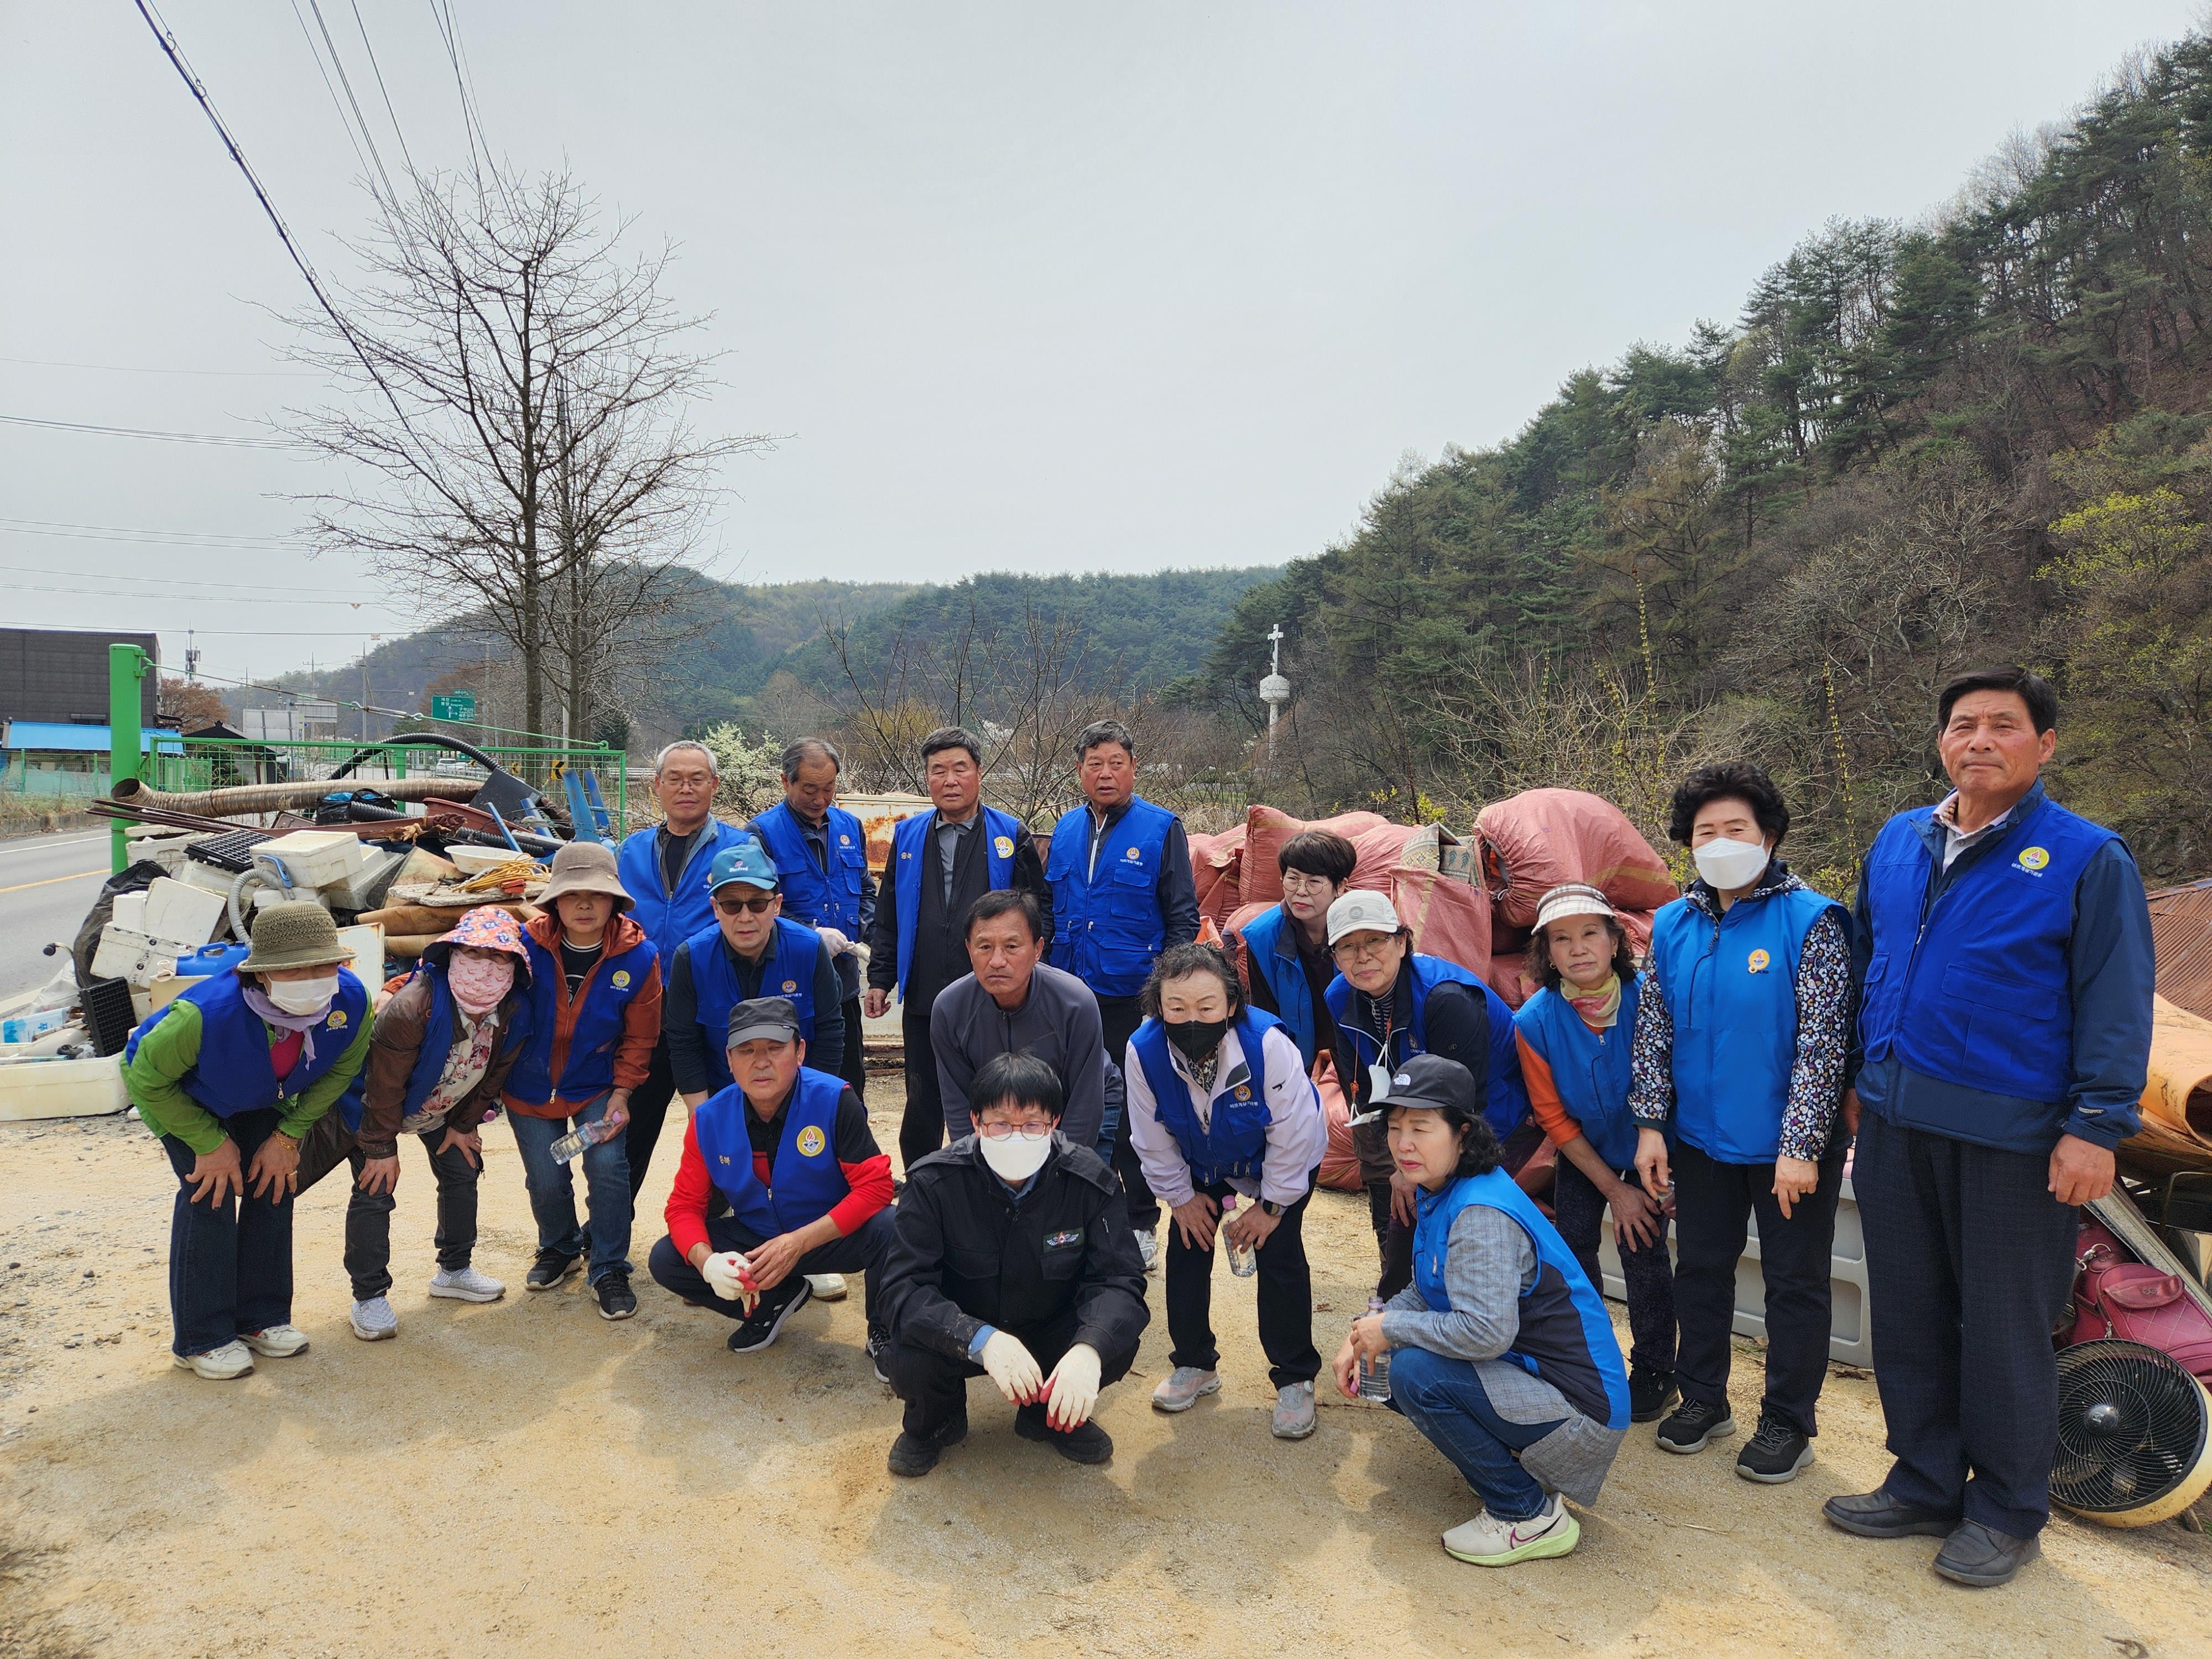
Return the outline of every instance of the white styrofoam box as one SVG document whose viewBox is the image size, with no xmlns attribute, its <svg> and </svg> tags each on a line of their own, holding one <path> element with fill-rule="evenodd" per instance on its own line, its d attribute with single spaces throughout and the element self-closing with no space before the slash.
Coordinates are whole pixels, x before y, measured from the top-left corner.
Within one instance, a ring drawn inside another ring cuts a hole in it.
<svg viewBox="0 0 2212 1659">
<path fill-rule="evenodd" d="M 43 1060 L 0 1066 L 0 1122 L 118 1113 L 131 1104 L 122 1079 L 118 1055 L 77 1060 Z"/>
<path fill-rule="evenodd" d="M 365 862 L 348 877 L 320 890 L 331 908 L 356 912 L 371 908 L 369 895 L 379 881 L 392 874 L 406 860 L 404 854 L 370 847 L 365 849 Z"/>
<path fill-rule="evenodd" d="M 143 933 L 146 931 L 147 894 L 142 890 L 117 894 L 112 902 L 111 919 L 114 925 L 132 932 Z"/>
<path fill-rule="evenodd" d="M 337 929 L 340 942 L 355 955 L 350 969 L 373 996 L 384 980 L 384 934 L 380 925 L 351 926 Z"/>
<path fill-rule="evenodd" d="M 319 889 L 304 889 L 288 893 L 264 887 L 252 890 L 252 908 L 256 912 L 271 906 L 288 903 L 315 903 L 327 909 L 330 902 L 326 894 Z"/>
<path fill-rule="evenodd" d="M 192 843 L 208 838 L 204 832 L 184 831 L 151 825 L 132 825 L 125 831 L 130 842 L 129 856 L 132 861 L 150 860 L 159 863 L 170 875 L 178 875 L 186 861 L 184 850 Z"/>
<path fill-rule="evenodd" d="M 257 863 L 273 871 L 279 861 L 294 887 L 317 888 L 347 878 L 362 866 L 366 851 L 358 837 L 346 831 L 307 830 L 294 831 L 258 844 L 251 850 Z"/>
<path fill-rule="evenodd" d="M 227 916 L 226 898 L 181 881 L 164 877 L 156 878 L 146 891 L 143 931 L 151 937 L 181 941 L 187 948 L 210 942 Z"/>
<path fill-rule="evenodd" d="M 1843 1182 L 1832 1249 L 1832 1330 L 1830 1351 L 1831 1360 L 1870 1369 L 1875 1367 L 1869 1316 L 1869 1299 L 1863 1235 L 1850 1179 Z M 1765 1291 L 1755 1217 L 1751 1220 L 1746 1249 L 1737 1266 L 1734 1331 L 1740 1335 L 1765 1336 Z M 1625 1300 L 1625 1287 L 1609 1210 L 1601 1227 L 1600 1255 L 1606 1295 Z"/>
<path fill-rule="evenodd" d="M 150 939 L 142 931 L 129 929 L 111 922 L 103 929 L 90 966 L 91 977 L 97 979 L 128 978 L 147 955 L 150 948 Z"/>
<path fill-rule="evenodd" d="M 175 873 L 177 879 L 187 885 L 227 896 L 236 877 L 234 873 L 194 860 L 185 859 Z"/>
</svg>

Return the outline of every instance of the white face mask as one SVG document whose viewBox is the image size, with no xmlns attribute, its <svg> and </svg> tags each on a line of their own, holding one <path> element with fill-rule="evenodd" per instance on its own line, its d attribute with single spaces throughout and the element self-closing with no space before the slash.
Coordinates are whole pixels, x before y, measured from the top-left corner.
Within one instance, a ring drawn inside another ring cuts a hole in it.
<svg viewBox="0 0 2212 1659">
<path fill-rule="evenodd" d="M 1714 889 L 1724 891 L 1743 889 L 1757 880 L 1770 860 L 1769 850 L 1764 844 L 1723 839 L 1712 840 L 1693 849 L 1692 858 L 1699 875 Z"/>
<path fill-rule="evenodd" d="M 1016 1184 L 1027 1181 L 1041 1169 L 1051 1153 L 1054 1138 L 1049 1134 L 1032 1140 L 1015 1133 L 999 1139 L 988 1137 L 978 1133 L 977 1141 L 987 1165 L 1003 1180 Z"/>
<path fill-rule="evenodd" d="M 268 988 L 270 1000 L 285 1012 L 303 1018 L 322 1012 L 337 995 L 339 981 L 334 971 L 327 976 L 301 981 L 273 981 Z"/>
</svg>

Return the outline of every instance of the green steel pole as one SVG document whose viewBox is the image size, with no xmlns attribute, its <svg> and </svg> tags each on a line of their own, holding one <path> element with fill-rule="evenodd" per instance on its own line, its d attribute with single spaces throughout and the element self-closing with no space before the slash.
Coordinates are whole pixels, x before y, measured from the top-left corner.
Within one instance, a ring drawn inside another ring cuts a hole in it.
<svg viewBox="0 0 2212 1659">
<path fill-rule="evenodd" d="M 111 732 L 110 766 L 110 794 L 121 781 L 139 776 L 143 726 L 141 685 L 149 661 L 143 650 L 133 645 L 116 641 L 110 646 Z M 126 822 L 112 820 L 111 851 L 112 872 L 125 869 L 129 856 Z"/>
</svg>

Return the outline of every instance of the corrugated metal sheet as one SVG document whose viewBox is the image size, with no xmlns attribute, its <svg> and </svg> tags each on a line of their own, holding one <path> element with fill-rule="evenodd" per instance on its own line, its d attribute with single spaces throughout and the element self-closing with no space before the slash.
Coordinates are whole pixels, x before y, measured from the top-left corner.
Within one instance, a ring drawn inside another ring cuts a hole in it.
<svg viewBox="0 0 2212 1659">
<path fill-rule="evenodd" d="M 2203 1018 L 2212 1019 L 2212 879 L 2161 890 L 2149 895 L 2149 907 L 2157 960 L 2156 990 L 2167 1000 Z"/>
</svg>

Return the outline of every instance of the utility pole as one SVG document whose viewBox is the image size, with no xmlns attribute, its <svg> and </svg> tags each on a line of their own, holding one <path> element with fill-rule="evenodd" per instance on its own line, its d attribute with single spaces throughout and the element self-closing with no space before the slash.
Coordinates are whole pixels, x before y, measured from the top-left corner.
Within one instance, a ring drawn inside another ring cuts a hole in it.
<svg viewBox="0 0 2212 1659">
<path fill-rule="evenodd" d="M 1291 699 L 1291 683 L 1279 672 L 1279 648 L 1285 634 L 1277 622 L 1267 636 L 1272 643 L 1271 671 L 1260 683 L 1259 695 L 1267 708 L 1267 755 L 1271 765 L 1274 758 L 1278 721 L 1281 707 Z"/>
</svg>

